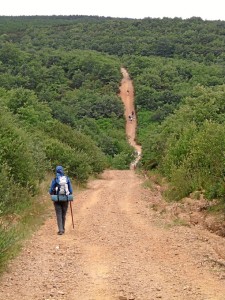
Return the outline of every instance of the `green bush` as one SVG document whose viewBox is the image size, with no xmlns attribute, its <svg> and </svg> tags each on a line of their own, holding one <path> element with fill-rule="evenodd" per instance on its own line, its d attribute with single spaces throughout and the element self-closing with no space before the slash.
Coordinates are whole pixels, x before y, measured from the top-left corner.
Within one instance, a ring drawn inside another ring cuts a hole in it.
<svg viewBox="0 0 225 300">
<path fill-rule="evenodd" d="M 208 199 L 224 197 L 225 191 L 224 179 L 225 169 L 225 159 L 224 155 L 225 147 L 225 130 L 224 125 L 206 121 L 201 128 L 193 137 L 189 142 L 187 153 L 179 164 L 171 164 L 172 166 L 170 170 L 170 176 L 173 187 L 171 191 L 171 197 L 178 199 L 188 195 L 190 192 L 198 190 L 202 191 Z"/>
<path fill-rule="evenodd" d="M 101 173 L 104 169 L 106 165 L 106 158 L 102 151 L 101 151 L 90 137 L 84 134 L 73 129 L 69 126 L 61 123 L 57 121 L 53 121 L 50 127 L 47 125 L 44 129 L 48 135 L 51 135 L 51 138 L 55 138 L 58 141 L 60 149 L 65 146 L 65 149 L 69 149 L 75 153 L 77 153 L 77 157 L 81 157 L 81 159 L 84 159 L 83 165 L 84 163 L 83 169 L 86 169 L 85 165 L 89 165 L 89 171 L 90 175 L 96 173 Z M 80 174 L 78 174 L 78 168 L 77 168 L 76 175 L 80 178 L 84 177 Z M 49 160 L 53 161 L 52 157 L 48 154 Z M 75 158 L 68 157 L 70 161 L 75 160 Z M 69 162 L 67 163 L 62 157 L 62 159 L 66 164 L 70 164 Z M 54 157 L 54 152 L 52 152 L 53 157 Z M 82 170 L 80 165 L 79 169 Z"/>
<path fill-rule="evenodd" d="M 52 169 L 54 172 L 57 165 L 63 165 L 69 176 L 74 177 L 80 182 L 85 182 L 92 173 L 92 169 L 88 162 L 89 158 L 85 152 L 76 151 L 68 145 L 63 143 L 56 139 L 50 138 L 46 141 L 46 153 L 47 157 L 50 161 Z"/>
<path fill-rule="evenodd" d="M 45 158 L 44 152 L 40 145 L 36 144 L 34 140 L 31 138 L 27 132 L 18 126 L 19 124 L 18 120 L 15 118 L 8 112 L 2 108 L 0 118 L 0 150 L 1 148 L 0 156 L 1 156 L 0 160 L 7 165 L 10 173 L 13 178 L 13 180 L 22 186 L 27 188 L 31 191 L 33 191 L 37 188 L 38 182 L 42 178 L 45 173 L 46 169 L 43 169 Z M 41 151 L 37 155 L 36 153 L 37 149 Z"/>
<path fill-rule="evenodd" d="M 171 134 L 170 135 L 167 140 L 164 155 L 161 159 L 161 163 L 162 169 L 163 174 L 170 178 L 172 177 L 173 170 L 177 168 L 181 165 L 182 165 L 184 161 L 188 156 L 190 152 L 192 147 L 192 143 L 193 139 L 197 133 L 197 126 L 193 123 L 188 123 L 190 124 L 186 124 L 184 128 L 179 132 L 175 132 Z"/>
<path fill-rule="evenodd" d="M 1 164 L 0 173 L 0 177 L 5 179 L 1 181 L 0 186 L 0 192 L 1 196 L 0 201 L 0 216 L 3 215 L 11 214 L 18 210 L 20 207 L 22 202 L 29 202 L 30 198 L 30 195 L 28 189 L 24 187 L 13 179 L 13 175 L 11 175 L 11 169 L 6 165 L 8 164 L 5 163 Z"/>
<path fill-rule="evenodd" d="M 132 160 L 133 159 L 134 159 L 131 153 L 123 152 L 120 153 L 114 156 L 111 160 L 111 166 L 113 169 L 117 169 L 122 170 L 129 169 L 130 164 Z"/>
</svg>

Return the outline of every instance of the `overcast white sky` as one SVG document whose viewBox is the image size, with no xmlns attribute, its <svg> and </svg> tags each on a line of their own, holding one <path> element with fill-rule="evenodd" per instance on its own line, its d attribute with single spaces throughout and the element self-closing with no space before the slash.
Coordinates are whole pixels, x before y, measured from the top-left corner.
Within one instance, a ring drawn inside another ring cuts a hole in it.
<svg viewBox="0 0 225 300">
<path fill-rule="evenodd" d="M 146 18 L 144 17 L 159 18 L 168 17 L 170 18 L 179 17 L 184 19 L 192 17 L 200 17 L 204 20 L 225 20 L 224 0 L 145 0 L 107 0 L 38 0 L 1 0 L 0 11 L 0 16 L 39 15 L 71 15 L 106 16 L 124 18 L 122 17 L 133 18 Z"/>
</svg>

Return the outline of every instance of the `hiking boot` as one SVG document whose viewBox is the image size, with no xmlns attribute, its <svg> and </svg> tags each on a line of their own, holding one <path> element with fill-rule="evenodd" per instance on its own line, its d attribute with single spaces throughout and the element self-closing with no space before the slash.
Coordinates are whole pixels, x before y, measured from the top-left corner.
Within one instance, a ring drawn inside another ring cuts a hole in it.
<svg viewBox="0 0 225 300">
<path fill-rule="evenodd" d="M 63 235 L 64 233 L 64 231 L 60 231 L 59 230 L 58 235 Z"/>
</svg>

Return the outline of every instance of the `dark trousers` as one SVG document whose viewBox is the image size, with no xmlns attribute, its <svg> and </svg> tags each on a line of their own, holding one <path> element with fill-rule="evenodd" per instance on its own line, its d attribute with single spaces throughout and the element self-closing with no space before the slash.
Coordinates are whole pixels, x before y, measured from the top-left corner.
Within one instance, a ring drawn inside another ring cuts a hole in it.
<svg viewBox="0 0 225 300">
<path fill-rule="evenodd" d="M 65 228 L 66 215 L 68 207 L 68 201 L 60 201 L 58 202 L 54 202 L 55 209 L 57 221 L 58 229 L 59 231 L 64 232 Z"/>
</svg>

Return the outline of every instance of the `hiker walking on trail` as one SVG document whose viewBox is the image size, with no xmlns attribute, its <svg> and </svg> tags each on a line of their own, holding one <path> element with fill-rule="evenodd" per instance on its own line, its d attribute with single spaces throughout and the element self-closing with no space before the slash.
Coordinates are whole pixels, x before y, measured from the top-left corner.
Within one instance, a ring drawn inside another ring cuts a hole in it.
<svg viewBox="0 0 225 300">
<path fill-rule="evenodd" d="M 56 177 L 52 180 L 51 185 L 49 192 L 50 195 L 54 195 L 56 196 L 52 196 L 52 198 L 54 205 L 56 214 L 58 229 L 58 234 L 60 235 L 64 234 L 65 230 L 66 212 L 67 214 L 68 204 L 70 199 L 73 192 L 71 182 L 69 177 L 64 174 L 64 171 L 62 166 L 57 166 L 56 169 Z"/>
</svg>

